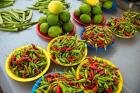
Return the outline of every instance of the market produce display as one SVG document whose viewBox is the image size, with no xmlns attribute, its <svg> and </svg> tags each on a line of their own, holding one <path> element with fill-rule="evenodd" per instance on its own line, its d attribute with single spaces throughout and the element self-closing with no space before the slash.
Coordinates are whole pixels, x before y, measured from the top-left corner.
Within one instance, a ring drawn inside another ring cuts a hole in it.
<svg viewBox="0 0 140 93">
<path fill-rule="evenodd" d="M 81 31 L 81 37 L 84 41 L 85 39 L 89 47 L 94 48 L 97 50 L 105 50 L 113 45 L 115 40 L 113 37 L 113 36 L 108 30 L 106 27 L 106 26 L 95 25 L 92 25 L 85 27 L 86 28 Z"/>
<path fill-rule="evenodd" d="M 73 35 L 74 33 L 75 28 L 73 24 L 70 20 L 70 18 L 71 16 L 69 11 L 68 10 L 64 10 L 64 8 L 63 4 L 59 1 L 53 1 L 49 3 L 48 8 L 49 13 L 46 15 L 41 17 L 38 22 L 39 22 L 37 30 L 39 29 L 38 33 L 39 32 L 40 32 L 39 34 L 45 37 L 48 37 L 48 40 L 54 39 L 53 38 L 67 33 Z M 59 7 L 59 8 L 56 7 L 60 6 Z"/>
<path fill-rule="evenodd" d="M 50 8 L 55 11 L 58 11 L 63 8 L 61 7 L 62 5 L 63 3 L 63 5 L 65 9 L 69 8 L 69 3 L 68 3 L 64 0 L 39 0 L 31 7 L 28 8 L 35 10 L 38 10 L 42 13 L 47 14 L 48 12 L 49 7 Z M 60 1 L 61 3 L 59 3 L 56 7 L 53 5 L 56 5 L 56 2 L 55 1 Z M 54 1 L 53 3 L 49 6 L 50 1 L 51 2 Z"/>
<path fill-rule="evenodd" d="M 76 77 L 75 79 L 76 76 L 74 68 L 73 71 L 70 70 L 63 73 L 61 72 L 55 72 L 48 74 L 40 79 L 41 80 L 36 81 L 38 82 L 35 84 L 39 86 L 34 86 L 32 89 L 32 93 L 82 93 L 84 92 L 83 89 L 82 90 L 79 84 L 80 81 L 76 81 Z"/>
<path fill-rule="evenodd" d="M 93 24 L 103 24 L 105 21 L 105 17 L 103 16 L 101 7 L 98 5 L 91 6 L 88 4 L 85 3 L 83 4 L 78 8 L 80 9 L 75 10 L 73 15 L 73 19 L 78 23 L 81 25 L 88 26 L 86 25 Z"/>
<path fill-rule="evenodd" d="M 14 50 L 9 56 L 6 61 L 6 68 L 5 66 L 7 74 L 13 79 L 18 80 L 16 81 L 26 82 L 34 80 L 42 76 L 42 74 L 43 74 L 48 70 L 50 63 L 49 57 L 48 56 L 45 50 L 33 44 L 31 45 L 25 46 Z"/>
<path fill-rule="evenodd" d="M 131 38 L 135 36 L 137 31 L 136 27 L 131 23 L 130 19 L 124 18 L 117 18 L 113 17 L 109 19 L 108 24 L 111 34 L 112 33 L 116 36 L 122 38 Z"/>
<path fill-rule="evenodd" d="M 28 28 L 37 23 L 38 22 L 30 22 L 32 18 L 33 12 L 32 14 L 32 10 L 25 10 L 13 9 L 9 9 L 7 10 L 1 10 L 0 13 L 0 29 L 1 31 L 16 32 L 27 29 Z"/>
<path fill-rule="evenodd" d="M 76 72 L 76 76 L 78 80 L 83 80 L 83 82 L 79 83 L 83 85 L 80 87 L 86 91 L 83 93 L 120 93 L 122 89 L 123 83 L 122 75 L 121 74 L 118 68 L 109 61 L 101 58 L 93 57 L 87 57 L 78 67 Z"/>
<path fill-rule="evenodd" d="M 28 82 L 33 81 L 39 78 L 36 82 L 32 89 L 32 93 L 121 93 L 123 85 L 123 79 L 121 73 L 117 67 L 109 61 L 105 59 L 101 58 L 93 57 L 87 57 L 88 53 L 87 45 L 90 49 L 95 49 L 95 52 L 106 50 L 112 47 L 115 43 L 115 37 L 126 38 L 132 38 L 136 36 L 137 31 L 140 27 L 140 13 L 130 10 L 123 12 L 122 18 L 110 17 L 106 24 L 106 18 L 109 18 L 103 15 L 103 11 L 107 13 L 108 12 L 103 10 L 114 10 L 118 6 L 114 6 L 115 2 L 114 0 L 82 0 L 82 4 L 72 13 L 74 21 L 83 26 L 85 26 L 80 33 L 80 38 L 79 40 L 78 35 L 74 35 L 76 30 L 73 21 L 69 19 L 71 19 L 71 15 L 68 9 L 70 7 L 66 0 L 37 0 L 34 5 L 25 10 L 15 9 L 0 9 L 0 31 L 10 32 L 18 32 L 26 29 L 32 26 L 37 23 L 36 31 L 38 35 L 45 39 L 50 41 L 47 46 L 47 49 L 45 50 L 38 46 L 33 44 L 21 47 L 14 50 L 8 57 L 5 63 L 5 70 L 9 77 L 17 81 L 22 82 Z M 56 64 L 60 66 L 72 67 L 72 69 L 67 71 L 46 73 L 50 66 L 50 59 Z M 15 0 L 0 0 L 0 8 L 8 7 L 14 4 Z M 37 10 L 44 14 L 36 21 L 31 21 L 34 12 L 30 9 Z M 74 68 L 71 66 L 75 66 Z M 127 1 L 133 1 L 129 0 Z"/>
<path fill-rule="evenodd" d="M 85 43 L 83 42 L 85 41 L 79 40 L 77 36 L 71 36 L 63 35 L 65 36 L 61 36 L 56 38 L 49 42 L 47 49 L 48 52 L 50 57 L 51 57 L 51 60 L 55 62 L 57 64 L 64 66 L 73 66 L 79 64 L 87 55 L 87 47 Z"/>
<path fill-rule="evenodd" d="M 12 6 L 15 2 L 15 0 L 1 0 L 0 3 L 0 8 L 4 8 L 10 6 Z"/>
<path fill-rule="evenodd" d="M 125 11 L 123 14 L 123 17 L 126 18 L 130 19 L 133 24 L 138 28 L 140 28 L 140 13 L 130 10 L 127 10 L 129 11 Z"/>
</svg>

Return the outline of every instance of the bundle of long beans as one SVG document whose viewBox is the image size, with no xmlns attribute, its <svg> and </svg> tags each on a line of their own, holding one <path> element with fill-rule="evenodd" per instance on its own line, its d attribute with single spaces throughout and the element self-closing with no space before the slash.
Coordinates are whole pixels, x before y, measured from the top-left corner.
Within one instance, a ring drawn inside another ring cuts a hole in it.
<svg viewBox="0 0 140 93">
<path fill-rule="evenodd" d="M 28 8 L 35 10 L 39 10 L 39 12 L 46 14 L 48 13 L 48 4 L 52 1 L 54 0 L 39 0 L 31 7 Z M 61 1 L 65 7 L 65 8 L 69 8 L 69 3 L 66 3 L 65 0 L 59 0 L 57 1 Z"/>
<path fill-rule="evenodd" d="M 11 6 L 16 2 L 14 0 L 0 0 L 0 8 L 9 7 L 7 6 Z"/>
<path fill-rule="evenodd" d="M 0 30 L 4 31 L 15 32 L 23 30 L 28 28 L 37 23 L 38 22 L 30 22 L 33 14 L 32 11 L 33 10 L 24 10 L 14 9 L 11 9 L 7 10 L 1 10 L 0 13 Z"/>
</svg>

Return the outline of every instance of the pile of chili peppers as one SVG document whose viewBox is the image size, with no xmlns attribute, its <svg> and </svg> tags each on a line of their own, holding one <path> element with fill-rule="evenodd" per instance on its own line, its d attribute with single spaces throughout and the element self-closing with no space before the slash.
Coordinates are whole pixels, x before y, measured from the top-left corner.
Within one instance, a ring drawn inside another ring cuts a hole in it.
<svg viewBox="0 0 140 93">
<path fill-rule="evenodd" d="M 33 44 L 27 47 L 22 48 L 22 49 L 14 51 L 14 52 L 11 57 L 10 64 L 10 68 L 13 73 L 17 76 L 23 78 L 29 78 L 34 77 L 41 73 L 45 68 L 47 64 L 47 59 L 43 51 L 44 50 L 41 50 L 36 46 Z"/>
<path fill-rule="evenodd" d="M 83 82 L 81 82 L 82 86 L 83 86 L 85 91 L 87 91 L 87 93 L 115 93 L 118 88 L 118 85 L 120 81 L 120 76 L 118 72 L 118 69 L 104 62 L 104 60 L 99 60 L 95 57 L 87 57 L 78 67 L 79 70 L 78 77 L 79 80 L 83 80 Z"/>
<path fill-rule="evenodd" d="M 125 17 L 130 19 L 133 24 L 138 28 L 140 28 L 140 13 L 130 10 L 127 11 L 123 13 L 123 17 L 125 18 Z"/>
<path fill-rule="evenodd" d="M 84 93 L 84 92 L 81 88 L 78 82 L 77 83 L 75 76 L 76 78 L 75 74 L 75 70 L 73 68 L 73 71 L 63 72 L 65 73 L 56 72 L 49 74 L 48 74 L 44 77 L 42 77 L 42 81 L 41 81 L 39 86 L 38 87 L 35 91 L 35 93 Z"/>
<path fill-rule="evenodd" d="M 96 49 L 100 48 L 104 48 L 106 50 L 107 47 L 112 44 L 115 40 L 112 35 L 113 34 L 109 33 L 108 29 L 105 28 L 107 27 L 95 25 L 91 25 L 86 27 L 84 32 L 82 34 L 82 38 L 87 41 L 87 43 L 91 46 L 95 47 Z"/>
<path fill-rule="evenodd" d="M 50 48 L 50 52 L 53 60 L 54 60 L 58 63 L 57 64 L 63 65 L 67 64 L 65 65 L 71 65 L 71 66 L 75 65 L 79 63 L 82 58 L 83 60 L 83 58 L 85 54 L 85 52 L 87 48 L 85 43 L 84 42 L 86 41 L 79 40 L 77 36 L 69 36 L 65 35 L 62 37 L 60 37 L 56 40 L 52 44 Z"/>
<path fill-rule="evenodd" d="M 125 38 L 129 38 L 134 37 L 135 33 L 136 35 L 137 30 L 135 26 L 131 23 L 130 19 L 124 18 L 116 18 L 112 17 L 108 22 L 108 26 L 109 26 L 112 33 L 118 37 Z"/>
</svg>

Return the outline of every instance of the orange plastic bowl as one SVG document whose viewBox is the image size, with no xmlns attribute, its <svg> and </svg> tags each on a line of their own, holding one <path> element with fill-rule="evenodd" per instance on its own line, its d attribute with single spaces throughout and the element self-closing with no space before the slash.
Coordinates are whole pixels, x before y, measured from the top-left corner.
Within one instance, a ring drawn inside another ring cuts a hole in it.
<svg viewBox="0 0 140 93">
<path fill-rule="evenodd" d="M 30 46 L 24 46 L 19 48 L 18 48 L 13 51 L 8 57 L 5 64 L 5 68 L 6 72 L 10 78 L 11 78 L 17 81 L 22 82 L 28 82 L 33 81 L 39 78 L 44 75 L 49 68 L 50 64 L 50 59 L 48 58 L 50 58 L 47 53 L 44 49 L 38 46 L 35 46 L 40 50 L 42 50 L 47 59 L 47 64 L 45 68 L 41 73 L 34 77 L 30 78 L 22 78 L 17 76 L 11 71 L 10 66 L 10 61 L 13 54 L 17 51 L 21 50 L 21 49 L 29 47 Z"/>
<path fill-rule="evenodd" d="M 87 45 L 85 43 L 86 49 L 85 47 L 83 58 L 77 62 L 76 62 L 72 64 L 65 64 L 58 61 L 54 59 L 53 59 L 52 55 L 50 51 L 52 50 L 50 49 L 53 43 L 57 40 L 63 37 L 64 36 L 59 36 L 61 37 L 57 37 L 50 41 L 48 45 L 47 50 L 49 56 L 52 61 L 57 64 L 63 66 L 74 66 L 79 64 L 80 63 L 86 58 L 87 54 Z"/>
<path fill-rule="evenodd" d="M 121 93 L 121 92 L 123 85 L 123 78 L 121 73 L 118 69 L 118 73 L 120 77 L 120 82 L 119 82 L 117 91 L 114 93 Z M 76 78 L 79 79 L 79 77 L 80 69 L 83 64 L 88 62 L 88 60 L 86 59 L 82 61 L 82 64 L 81 62 L 77 68 L 76 74 Z M 104 62 L 108 64 L 108 65 L 112 65 L 111 66 L 116 68 L 118 66 L 116 66 L 108 60 L 101 58 L 95 58 L 98 60 L 102 60 L 102 62 Z M 81 84 L 81 88 L 84 89 L 84 88 Z M 85 93 L 88 93 L 86 90 Z"/>
</svg>

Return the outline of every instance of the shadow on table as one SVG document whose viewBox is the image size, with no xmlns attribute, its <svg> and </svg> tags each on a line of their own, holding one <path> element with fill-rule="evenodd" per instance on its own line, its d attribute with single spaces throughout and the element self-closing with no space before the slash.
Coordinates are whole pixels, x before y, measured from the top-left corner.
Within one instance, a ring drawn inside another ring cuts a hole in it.
<svg viewBox="0 0 140 93">
<path fill-rule="evenodd" d="M 116 48 L 116 45 L 114 45 L 114 46 L 110 48 L 105 51 L 106 50 L 101 51 L 97 51 L 94 49 L 88 48 L 88 56 L 95 56 L 104 58 L 108 58 L 114 54 L 116 50 L 115 46 Z"/>
<path fill-rule="evenodd" d="M 3 93 L 1 86 L 0 88 L 0 93 Z"/>
<path fill-rule="evenodd" d="M 137 37 L 132 38 L 128 39 L 116 38 L 116 42 L 121 44 L 122 45 L 133 45 L 137 43 L 138 41 Z"/>
</svg>

